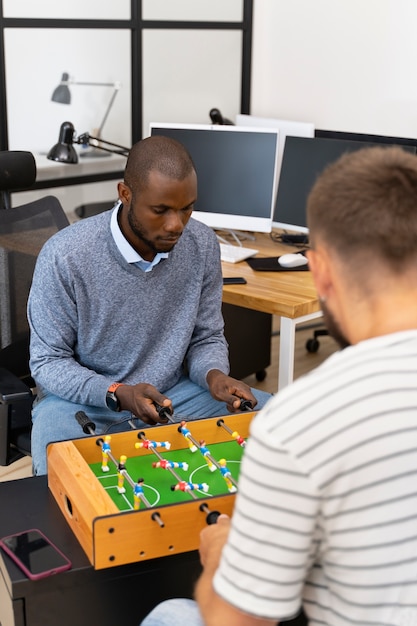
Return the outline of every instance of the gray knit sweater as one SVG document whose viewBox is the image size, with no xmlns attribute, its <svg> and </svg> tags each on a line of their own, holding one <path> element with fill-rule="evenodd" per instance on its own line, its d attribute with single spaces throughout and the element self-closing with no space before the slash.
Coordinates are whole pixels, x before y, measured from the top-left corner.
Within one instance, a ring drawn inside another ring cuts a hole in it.
<svg viewBox="0 0 417 626">
<path fill-rule="evenodd" d="M 141 382 L 151 383 L 162 392 L 172 387 L 183 373 L 185 362 L 190 379 L 207 389 L 206 374 L 213 368 L 229 373 L 227 344 L 224 338 L 221 310 L 222 282 L 219 246 L 212 230 L 191 218 L 180 239 L 168 257 L 147 273 L 125 261 L 115 243 L 110 230 L 111 210 L 92 218 L 75 223 L 54 235 L 44 246 L 38 258 L 28 303 L 28 316 L 31 329 L 31 370 L 38 387 L 66 399 L 82 404 L 105 407 L 106 392 L 110 384 L 117 381 L 133 384 Z"/>
</svg>

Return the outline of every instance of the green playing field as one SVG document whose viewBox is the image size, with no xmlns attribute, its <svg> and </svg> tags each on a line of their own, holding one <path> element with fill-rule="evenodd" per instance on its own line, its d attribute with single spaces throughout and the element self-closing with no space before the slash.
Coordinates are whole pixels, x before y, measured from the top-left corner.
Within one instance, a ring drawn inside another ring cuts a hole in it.
<svg viewBox="0 0 417 626">
<path fill-rule="evenodd" d="M 125 466 L 128 474 L 135 483 L 140 478 L 144 478 L 143 492 L 151 506 L 160 506 L 188 501 L 193 497 L 189 494 L 179 490 L 174 491 L 170 488 L 178 482 L 168 469 L 154 468 L 152 464 L 159 461 L 158 457 L 149 449 L 146 455 L 128 457 Z M 206 483 L 209 487 L 208 493 L 198 489 L 192 491 L 197 497 L 207 499 L 211 497 L 229 493 L 226 483 L 219 469 L 211 472 L 205 459 L 199 450 L 193 453 L 187 448 L 180 450 L 170 450 L 160 447 L 156 449 L 164 459 L 177 462 L 184 462 L 188 464 L 188 470 L 177 468 L 173 469 L 181 480 L 196 484 Z M 133 490 L 127 479 L 124 480 L 125 494 L 120 494 L 117 489 L 118 478 L 117 469 L 109 459 L 109 473 L 101 470 L 101 457 L 98 463 L 91 464 L 90 467 L 119 509 L 124 511 L 133 509 Z M 206 444 L 211 456 L 218 462 L 222 459 L 226 459 L 226 464 L 234 480 L 238 479 L 243 449 L 235 440 L 222 443 Z"/>
</svg>

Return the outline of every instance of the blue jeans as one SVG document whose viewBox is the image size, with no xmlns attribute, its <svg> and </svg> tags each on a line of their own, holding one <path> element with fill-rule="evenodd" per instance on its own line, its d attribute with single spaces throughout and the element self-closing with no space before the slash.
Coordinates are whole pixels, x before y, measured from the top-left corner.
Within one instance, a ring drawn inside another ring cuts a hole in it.
<svg viewBox="0 0 417 626">
<path fill-rule="evenodd" d="M 46 447 L 49 443 L 64 440 L 70 440 L 86 436 L 75 419 L 75 414 L 79 411 L 84 411 L 88 417 L 96 426 L 95 434 L 100 435 L 111 425 L 110 434 L 131 429 L 128 422 L 132 417 L 131 413 L 127 411 L 116 413 L 106 408 L 77 404 L 48 393 L 35 401 L 32 412 L 33 427 L 32 432 L 32 454 L 33 470 L 35 475 L 42 475 L 47 473 Z M 163 393 L 172 400 L 174 411 L 174 418 L 178 421 L 185 419 L 198 419 L 223 415 L 227 413 L 225 404 L 214 399 L 209 392 L 191 381 L 188 377 L 183 377 L 175 386 Z M 259 400 L 255 410 L 262 408 L 272 395 L 252 388 L 252 393 Z M 139 419 L 135 418 L 134 423 L 138 429 L 150 426 Z"/>
<path fill-rule="evenodd" d="M 165 601 L 156 606 L 141 623 L 140 626 L 205 626 L 200 614 L 197 603 L 194 600 L 182 599 L 173 599 Z"/>
</svg>

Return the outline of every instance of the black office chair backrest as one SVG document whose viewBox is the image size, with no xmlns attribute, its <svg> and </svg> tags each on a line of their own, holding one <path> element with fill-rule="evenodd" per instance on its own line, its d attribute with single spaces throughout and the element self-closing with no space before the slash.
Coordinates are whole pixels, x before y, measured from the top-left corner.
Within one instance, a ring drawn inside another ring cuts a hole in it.
<svg viewBox="0 0 417 626">
<path fill-rule="evenodd" d="M 31 152 L 7 151 L 0 153 L 0 369 L 0 381 L 5 388 L 1 390 L 0 405 L 0 465 L 8 465 L 22 456 L 31 453 L 31 409 L 33 397 L 29 391 L 35 385 L 30 376 L 29 363 L 29 330 L 26 311 L 28 297 L 37 256 L 44 243 L 55 233 L 69 224 L 68 218 L 56 197 L 47 196 L 16 208 L 11 208 L 10 192 L 31 188 L 36 178 L 36 162 Z M 21 379 L 19 383 L 20 392 L 16 394 L 10 390 L 16 388 L 15 376 Z M 21 395 L 21 383 L 26 383 L 25 394 Z"/>
<path fill-rule="evenodd" d="M 30 189 L 35 182 L 37 173 L 36 162 L 32 153 L 27 151 L 0 151 L 0 209 L 10 209 L 10 192 L 19 190 Z"/>
<path fill-rule="evenodd" d="M 29 331 L 26 313 L 26 306 L 37 256 L 44 243 L 55 233 L 69 224 L 68 219 L 58 199 L 52 196 L 48 196 L 32 202 L 15 208 L 0 211 L 0 350 L 18 342 L 24 343 L 28 337 Z"/>
</svg>

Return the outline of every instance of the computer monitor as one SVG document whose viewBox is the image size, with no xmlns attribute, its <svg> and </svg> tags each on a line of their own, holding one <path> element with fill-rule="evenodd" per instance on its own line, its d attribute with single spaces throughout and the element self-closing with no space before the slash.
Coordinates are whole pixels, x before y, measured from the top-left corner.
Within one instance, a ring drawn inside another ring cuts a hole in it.
<svg viewBox="0 0 417 626">
<path fill-rule="evenodd" d="M 188 149 L 194 162 L 198 178 L 198 197 L 193 214 L 194 218 L 215 229 L 225 229 L 258 232 L 271 232 L 277 185 L 278 130 L 274 129 L 245 128 L 233 126 L 185 124 L 150 123 L 150 135 L 163 135 L 178 140 Z"/>
<path fill-rule="evenodd" d="M 250 127 L 277 128 L 279 131 L 278 158 L 278 180 L 279 178 L 286 138 L 287 136 L 306 137 L 315 137 L 315 127 L 313 123 L 261 117 L 243 114 L 238 114 L 235 119 L 236 125 Z"/>
<path fill-rule="evenodd" d="M 331 139 L 339 139 L 381 144 L 398 145 L 402 147 L 407 147 L 412 150 L 417 148 L 417 138 L 408 138 L 371 134 L 359 133 L 347 131 L 337 131 L 321 129 L 316 129 L 314 135 L 315 137 Z"/>
<path fill-rule="evenodd" d="M 297 233 L 308 233 L 306 214 L 306 206 L 308 195 L 316 180 L 326 166 L 335 161 L 345 153 L 361 149 L 365 147 L 389 145 L 388 144 L 365 142 L 361 141 L 324 138 L 313 138 L 287 137 L 283 157 L 279 181 L 273 226 Z M 400 146 L 404 149 L 415 153 L 415 146 Z"/>
</svg>

